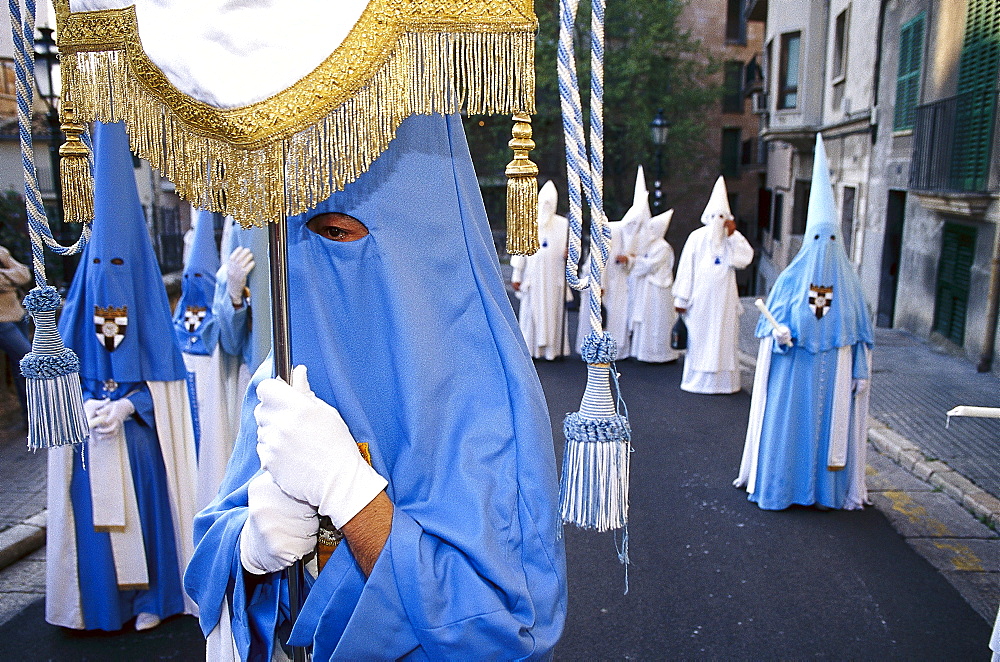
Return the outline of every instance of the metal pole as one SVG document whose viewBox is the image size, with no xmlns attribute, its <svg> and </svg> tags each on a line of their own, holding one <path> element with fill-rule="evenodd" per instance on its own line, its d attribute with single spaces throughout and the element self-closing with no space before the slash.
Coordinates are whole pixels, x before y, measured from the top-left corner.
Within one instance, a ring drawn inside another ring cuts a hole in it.
<svg viewBox="0 0 1000 662">
<path fill-rule="evenodd" d="M 290 326 L 288 298 L 287 241 L 287 219 L 283 216 L 268 226 L 268 241 L 271 307 L 273 362 L 274 375 L 290 383 L 292 367 Z M 302 602 L 302 589 L 304 585 L 303 566 L 302 561 L 297 561 L 286 571 L 288 586 L 290 618 L 293 626 L 298 617 Z M 294 662 L 306 662 L 305 647 L 292 646 Z"/>
</svg>

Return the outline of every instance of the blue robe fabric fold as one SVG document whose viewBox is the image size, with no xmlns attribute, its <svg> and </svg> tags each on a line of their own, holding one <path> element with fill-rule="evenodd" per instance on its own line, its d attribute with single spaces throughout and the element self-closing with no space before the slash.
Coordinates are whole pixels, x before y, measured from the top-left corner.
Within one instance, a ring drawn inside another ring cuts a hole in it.
<svg viewBox="0 0 1000 662">
<path fill-rule="evenodd" d="M 199 355 L 212 355 L 219 338 L 218 321 L 213 313 L 213 302 L 216 284 L 216 274 L 220 266 L 219 256 L 214 237 L 214 213 L 201 210 L 197 214 L 197 219 L 191 252 L 183 272 L 182 293 L 175 310 L 173 318 L 174 332 L 178 346 L 183 352 Z"/>
<path fill-rule="evenodd" d="M 394 505 L 392 532 L 370 577 L 365 579 L 345 543 L 338 548 L 311 589 L 293 634 L 295 642 L 312 644 L 315 658 L 537 658 L 549 655 L 561 632 L 566 608 L 565 560 L 557 513 L 557 482 L 550 422 L 541 390 L 508 300 L 459 117 L 411 116 L 369 171 L 308 214 L 289 220 L 289 269 L 293 364 L 306 364 L 315 394 L 338 408 L 358 442 L 368 442 L 374 468 L 390 482 L 386 492 Z M 276 628 L 287 616 L 282 575 L 268 575 L 247 587 L 239 561 L 238 538 L 247 514 L 246 484 L 259 470 L 253 412 L 256 383 L 271 373 L 267 362 L 258 370 L 244 403 L 241 431 L 219 498 L 196 518 L 196 549 L 185 583 L 199 605 L 205 634 L 217 625 L 223 598 L 230 600 L 234 636 L 242 657 L 268 659 Z M 353 243 L 336 243 L 309 232 L 304 222 L 321 211 L 343 212 L 363 221 L 371 234 Z"/>
</svg>

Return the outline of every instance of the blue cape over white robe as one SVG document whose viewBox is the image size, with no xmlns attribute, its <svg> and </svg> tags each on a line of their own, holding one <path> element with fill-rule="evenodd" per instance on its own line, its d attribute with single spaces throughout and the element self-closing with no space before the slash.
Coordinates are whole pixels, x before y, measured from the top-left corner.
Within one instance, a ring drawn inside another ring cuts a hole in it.
<svg viewBox="0 0 1000 662">
<path fill-rule="evenodd" d="M 835 213 L 825 149 L 818 134 L 804 243 L 792 263 L 780 274 L 768 298 L 767 307 L 779 323 L 789 327 L 794 343 L 791 349 L 774 343 L 770 324 L 762 315 L 755 333 L 761 339 L 747 437 L 737 486 L 746 486 L 750 498 L 762 508 L 778 510 L 794 504 L 858 510 L 868 500 L 864 480 L 868 401 L 867 384 L 873 335 L 870 320 L 858 277 L 846 254 Z"/>
<path fill-rule="evenodd" d="M 136 410 L 124 423 L 123 436 L 103 445 L 93 435 L 87 446 L 86 470 L 79 452 L 68 446 L 49 449 L 46 618 L 49 622 L 71 628 L 116 630 L 141 611 L 164 617 L 195 607 L 182 593 L 181 574 L 193 550 L 191 527 L 194 511 L 194 440 L 186 388 L 184 361 L 175 345 L 167 299 L 138 196 L 127 136 L 123 124 L 97 125 L 95 129 L 95 216 L 92 239 L 83 253 L 59 323 L 61 336 L 80 357 L 84 399 L 94 401 L 128 397 Z M 124 517 L 122 531 L 101 522 Z M 124 492 L 124 503 L 107 499 L 114 492 Z"/>
<path fill-rule="evenodd" d="M 341 544 L 312 586 L 292 636 L 295 644 L 312 644 L 315 659 L 414 659 L 537 658 L 549 655 L 562 630 L 566 606 L 564 556 L 557 511 L 557 481 L 551 427 L 542 392 L 506 295 L 460 118 L 417 115 L 404 120 L 390 146 L 364 175 L 322 205 L 320 210 L 344 212 L 364 222 L 371 234 L 352 243 L 336 243 L 312 233 L 303 225 L 309 214 L 289 221 L 289 270 L 293 364 L 307 364 L 313 391 L 338 409 L 358 442 L 368 442 L 374 468 L 388 480 L 387 494 L 395 506 L 390 536 L 367 581 L 345 544 Z M 247 483 L 259 470 L 253 409 L 257 402 L 253 385 L 244 404 L 241 430 L 220 496 L 196 520 L 197 547 L 185 584 L 200 605 L 202 628 L 207 635 L 231 614 L 232 637 L 242 658 L 270 659 L 276 627 L 287 619 L 287 594 L 281 572 L 268 575 L 250 585 L 244 578 L 237 541 L 247 514 Z M 254 383 L 270 374 L 267 362 L 256 373 Z"/>
</svg>

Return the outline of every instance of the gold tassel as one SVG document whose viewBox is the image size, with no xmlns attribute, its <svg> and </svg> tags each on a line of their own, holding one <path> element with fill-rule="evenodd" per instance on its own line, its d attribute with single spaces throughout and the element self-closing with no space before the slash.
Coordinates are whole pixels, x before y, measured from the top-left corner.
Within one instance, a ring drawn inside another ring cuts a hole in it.
<svg viewBox="0 0 1000 662">
<path fill-rule="evenodd" d="M 528 152 L 536 146 L 531 137 L 531 117 L 525 113 L 520 112 L 513 115 L 512 139 L 508 143 L 514 152 L 514 159 L 506 166 L 507 184 L 507 252 L 512 255 L 532 255 L 539 249 L 537 216 L 538 196 L 538 166 L 528 158 Z"/>
<path fill-rule="evenodd" d="M 66 223 L 86 223 L 93 220 L 94 212 L 94 202 L 93 195 L 94 183 L 90 165 L 89 150 L 80 137 L 85 129 L 82 123 L 76 122 L 74 110 L 71 106 L 64 106 L 62 110 L 63 123 L 60 128 L 66 136 L 66 142 L 60 146 L 60 172 L 64 213 L 63 218 Z"/>
</svg>

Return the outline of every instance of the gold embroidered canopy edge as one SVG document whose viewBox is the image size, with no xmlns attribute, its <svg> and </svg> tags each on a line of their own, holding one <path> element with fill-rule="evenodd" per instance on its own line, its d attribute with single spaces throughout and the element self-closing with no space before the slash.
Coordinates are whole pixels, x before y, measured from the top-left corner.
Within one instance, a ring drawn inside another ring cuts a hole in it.
<svg viewBox="0 0 1000 662">
<path fill-rule="evenodd" d="M 199 207 L 231 214 L 246 227 L 305 211 L 358 177 L 387 146 L 400 122 L 415 113 L 510 113 L 534 110 L 534 33 L 537 23 L 528 0 L 432 1 L 372 0 L 342 44 L 315 70 L 277 95 L 241 108 L 219 109 L 192 98 L 176 89 L 144 53 L 139 38 L 134 7 L 70 14 L 67 0 L 57 2 L 58 36 L 63 65 L 64 103 L 71 105 L 83 121 L 126 122 L 134 150 L 175 183 L 179 193 Z"/>
</svg>

